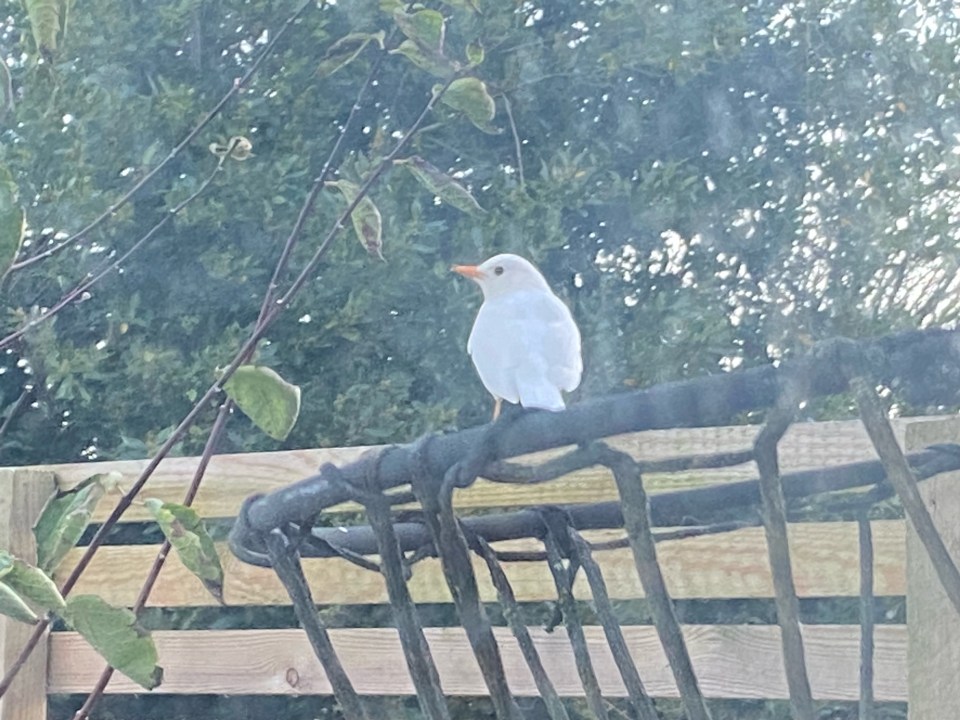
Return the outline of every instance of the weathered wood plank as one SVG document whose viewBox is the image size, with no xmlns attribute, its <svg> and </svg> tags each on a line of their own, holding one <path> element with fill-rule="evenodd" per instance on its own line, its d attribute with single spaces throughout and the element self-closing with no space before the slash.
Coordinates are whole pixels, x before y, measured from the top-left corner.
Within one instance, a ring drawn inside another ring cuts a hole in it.
<svg viewBox="0 0 960 720">
<path fill-rule="evenodd" d="M 314 473 L 325 462 L 340 464 L 357 459 L 368 448 L 358 447 L 214 456 L 194 506 L 203 517 L 233 517 L 244 498 L 252 494 L 274 490 Z M 614 484 L 606 471 L 595 469 L 577 473 L 548 484 L 536 486 L 506 486 L 481 481 L 468 490 L 457 494 L 456 505 L 464 508 L 520 506 L 533 504 L 591 502 L 618 499 Z M 781 444 L 781 469 L 788 471 L 874 459 L 875 455 L 858 420 L 794 424 Z M 655 459 L 696 453 L 733 451 L 749 447 L 757 428 L 751 425 L 654 431 L 612 437 L 611 444 L 641 459 Z M 752 478 L 756 474 L 752 464 L 737 468 L 650 476 L 644 479 L 650 493 Z M 196 467 L 197 458 L 169 458 L 163 461 L 143 494 L 179 503 Z M 146 460 L 44 466 L 57 473 L 61 487 L 71 487 L 95 472 L 119 471 L 130 482 L 146 464 Z M 124 515 L 127 520 L 146 520 L 146 510 L 135 505 Z M 102 520 L 111 510 L 106 500 L 93 519 Z M 907 420 L 897 420 L 893 426 L 901 438 Z M 557 453 L 539 453 L 526 459 L 540 461 Z M 342 509 L 357 509 L 346 504 Z"/>
<path fill-rule="evenodd" d="M 927 552 L 915 531 L 908 525 L 906 544 L 907 600 L 909 708 L 909 720 L 938 720 L 960 717 L 960 617 L 947 597 Z M 960 497 L 956 486 L 960 473 L 950 473 L 925 481 L 920 488 L 921 495 L 955 563 L 960 562 Z M 907 449 L 918 449 L 931 444 L 960 441 L 960 417 L 911 425 L 906 437 Z"/>
<path fill-rule="evenodd" d="M 657 551 L 673 598 L 773 597 L 762 528 L 747 528 L 736 532 L 660 543 Z M 857 528 L 855 523 L 804 523 L 789 526 L 797 589 L 801 597 L 856 596 L 858 592 Z M 76 593 L 98 592 L 111 602 L 127 606 L 133 602 L 156 550 L 153 546 L 108 546 L 100 550 L 76 587 Z M 382 577 L 338 558 L 304 561 L 305 571 L 318 604 L 387 603 Z M 228 605 L 283 604 L 290 602 L 274 572 L 240 563 L 223 545 L 220 549 L 226 572 L 225 598 Z M 902 521 L 874 521 L 876 592 L 881 595 L 904 594 L 904 525 Z M 211 597 L 172 555 L 149 601 L 156 606 L 212 605 Z M 597 552 L 612 597 L 620 599 L 642 597 L 629 549 Z M 541 563 L 509 563 L 505 567 L 519 601 L 545 600 L 554 598 L 548 567 Z M 417 564 L 409 587 L 416 602 L 451 602 L 438 562 L 428 560 Z M 495 600 L 495 594 L 479 559 L 476 565 L 483 600 Z M 80 551 L 74 550 L 56 573 L 63 577 L 75 563 Z M 579 598 L 590 597 L 582 577 L 574 588 Z M 511 543 L 512 547 L 536 548 L 535 542 Z M 591 536 L 607 539 L 618 535 L 615 530 Z"/>
<path fill-rule="evenodd" d="M 171 694 L 331 694 L 329 685 L 301 630 L 171 631 L 154 633 L 165 674 L 164 683 L 156 692 Z M 786 698 L 786 687 L 777 626 L 685 626 L 684 632 L 704 695 L 715 698 Z M 413 689 L 394 628 L 331 630 L 332 641 L 356 689 L 364 695 L 413 694 Z M 824 700 L 855 700 L 858 693 L 858 626 L 805 626 L 803 631 L 814 697 Z M 462 628 L 429 628 L 425 631 L 438 667 L 444 692 L 450 695 L 485 695 L 487 691 Z M 53 636 L 50 672 L 51 693 L 87 692 L 104 663 L 76 633 L 58 633 Z M 878 626 L 876 637 L 876 684 L 878 701 L 906 700 L 906 630 L 904 626 Z M 677 691 L 654 629 L 648 626 L 626 626 L 624 634 L 647 690 L 656 697 L 677 697 Z M 541 628 L 530 628 L 548 673 L 562 696 L 583 695 L 563 629 L 548 634 Z M 608 696 L 626 695 L 600 627 L 584 628 L 602 690 Z M 537 690 L 508 629 L 495 628 L 512 691 L 521 696 L 537 695 Z M 108 693 L 143 692 L 119 673 L 107 688 Z"/>
<path fill-rule="evenodd" d="M 36 550 L 31 528 L 47 499 L 55 490 L 55 476 L 51 472 L 28 470 L 0 470 L 0 547 L 29 562 L 36 562 Z M 46 705 L 47 642 L 41 642 L 0 702 L 0 720 L 44 720 L 47 716 Z M 13 663 L 33 631 L 32 627 L 0 615 L 0 670 L 5 672 Z"/>
</svg>

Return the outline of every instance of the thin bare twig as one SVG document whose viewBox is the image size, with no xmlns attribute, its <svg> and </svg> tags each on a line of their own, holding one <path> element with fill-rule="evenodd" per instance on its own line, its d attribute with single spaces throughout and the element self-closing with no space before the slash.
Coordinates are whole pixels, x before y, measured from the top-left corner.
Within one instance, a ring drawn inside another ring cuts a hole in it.
<svg viewBox="0 0 960 720">
<path fill-rule="evenodd" d="M 518 133 L 512 110 L 511 102 L 505 92 L 502 96 L 505 108 L 514 141 L 516 158 L 517 159 L 519 182 L 521 188 L 525 187 L 525 182 L 524 169 L 521 149 L 522 145 Z"/>
<path fill-rule="evenodd" d="M 18 329 L 0 340 L 0 349 L 6 348 L 25 335 L 29 330 L 52 317 L 79 298 L 110 273 L 118 268 L 151 239 L 171 220 L 205 191 L 222 169 L 224 156 L 213 171 L 191 195 L 169 210 L 160 221 L 118 258 L 102 267 L 100 271 L 91 275 L 63 296 L 58 302 L 35 318 L 31 319 Z"/>
<path fill-rule="evenodd" d="M 170 152 L 160 163 L 141 178 L 132 188 L 85 227 L 59 243 L 32 256 L 13 263 L 0 279 L 0 283 L 10 273 L 30 266 L 57 253 L 64 248 L 81 240 L 102 223 L 111 217 L 148 183 L 170 162 L 180 154 L 209 124 L 235 95 L 249 83 L 267 57 L 271 55 L 278 42 L 307 9 L 315 5 L 314 0 L 305 0 L 284 23 L 265 46 L 263 51 L 241 78 L 235 80 L 230 88 L 218 102 L 183 139 Z"/>
<path fill-rule="evenodd" d="M 381 51 L 372 65 L 352 105 L 346 121 L 342 124 L 336 139 L 318 175 L 312 184 L 316 191 L 311 193 L 307 202 L 303 204 L 292 229 L 287 238 L 264 297 L 257 323 L 262 323 L 272 303 L 281 278 L 286 269 L 294 247 L 309 216 L 312 211 L 316 196 L 323 187 L 332 166 L 335 161 L 348 130 L 351 126 L 365 94 L 371 86 L 386 54 Z"/>
<path fill-rule="evenodd" d="M 3 438 L 11 425 L 14 418 L 22 408 L 26 401 L 33 391 L 32 386 L 27 389 L 23 390 L 17 400 L 11 408 L 8 414 L 0 425 L 0 439 Z"/>
</svg>

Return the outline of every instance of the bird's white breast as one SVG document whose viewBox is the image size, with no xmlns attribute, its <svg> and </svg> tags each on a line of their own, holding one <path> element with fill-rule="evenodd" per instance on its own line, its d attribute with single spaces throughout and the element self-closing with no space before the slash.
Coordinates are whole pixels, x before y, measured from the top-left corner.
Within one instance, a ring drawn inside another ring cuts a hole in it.
<svg viewBox="0 0 960 720">
<path fill-rule="evenodd" d="M 515 403 L 525 396 L 538 398 L 536 406 L 560 410 L 563 406 L 560 390 L 571 391 L 578 386 L 582 370 L 580 338 L 579 331 L 567 307 L 553 293 L 536 290 L 516 292 L 486 300 L 479 311 L 468 342 L 468 349 L 484 385 L 493 395 Z"/>
</svg>

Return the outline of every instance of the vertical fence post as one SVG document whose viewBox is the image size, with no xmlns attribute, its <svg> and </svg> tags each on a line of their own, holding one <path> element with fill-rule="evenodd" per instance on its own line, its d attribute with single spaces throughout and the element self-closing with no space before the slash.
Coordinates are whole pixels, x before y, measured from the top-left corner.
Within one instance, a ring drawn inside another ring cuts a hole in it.
<svg viewBox="0 0 960 720">
<path fill-rule="evenodd" d="M 908 720 L 941 720 L 960 717 L 960 617 L 947 597 L 924 546 L 907 521 L 907 599 L 908 651 Z M 920 484 L 920 492 L 937 529 L 955 562 L 960 562 L 960 472 L 953 472 L 929 479 Z M 960 443 L 960 417 L 941 420 L 910 423 L 906 432 L 906 450 L 912 452 L 936 443 Z"/>
<path fill-rule="evenodd" d="M 31 528 L 44 504 L 55 488 L 54 473 L 31 470 L 0 469 L 0 547 L 25 560 L 35 563 L 36 553 Z M 43 642 L 36 649 L 0 702 L 0 720 L 46 720 L 47 643 Z M 15 660 L 33 629 L 31 626 L 0 616 L 0 667 L 4 672 Z"/>
</svg>

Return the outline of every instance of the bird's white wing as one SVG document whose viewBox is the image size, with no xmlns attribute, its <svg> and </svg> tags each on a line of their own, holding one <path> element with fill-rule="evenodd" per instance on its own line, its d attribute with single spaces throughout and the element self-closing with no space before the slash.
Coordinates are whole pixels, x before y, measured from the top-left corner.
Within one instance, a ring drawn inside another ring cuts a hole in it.
<svg viewBox="0 0 960 720">
<path fill-rule="evenodd" d="M 578 328 L 567 306 L 556 295 L 551 294 L 542 299 L 542 306 L 537 312 L 549 318 L 549 322 L 545 325 L 542 340 L 542 350 L 548 369 L 548 376 L 552 383 L 562 390 L 569 392 L 577 388 L 580 382 L 582 371 L 581 336 Z"/>
</svg>

